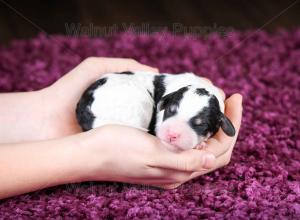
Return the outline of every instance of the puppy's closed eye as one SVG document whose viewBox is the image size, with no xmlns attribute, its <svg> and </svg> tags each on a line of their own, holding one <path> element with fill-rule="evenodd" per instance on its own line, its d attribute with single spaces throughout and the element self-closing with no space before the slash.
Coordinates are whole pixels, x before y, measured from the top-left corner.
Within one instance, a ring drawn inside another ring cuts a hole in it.
<svg viewBox="0 0 300 220">
<path fill-rule="evenodd" d="M 196 125 L 201 125 L 202 121 L 200 118 L 196 118 L 193 120 L 193 124 Z"/>
</svg>

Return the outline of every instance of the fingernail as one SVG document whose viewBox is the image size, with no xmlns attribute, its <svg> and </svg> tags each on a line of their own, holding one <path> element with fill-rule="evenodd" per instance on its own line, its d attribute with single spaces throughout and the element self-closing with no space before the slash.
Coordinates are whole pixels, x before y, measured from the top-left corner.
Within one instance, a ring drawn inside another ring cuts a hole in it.
<svg viewBox="0 0 300 220">
<path fill-rule="evenodd" d="M 204 157 L 203 168 L 208 169 L 213 168 L 213 167 L 215 163 L 216 158 L 215 157 L 213 154 L 208 154 L 204 155 Z"/>
</svg>

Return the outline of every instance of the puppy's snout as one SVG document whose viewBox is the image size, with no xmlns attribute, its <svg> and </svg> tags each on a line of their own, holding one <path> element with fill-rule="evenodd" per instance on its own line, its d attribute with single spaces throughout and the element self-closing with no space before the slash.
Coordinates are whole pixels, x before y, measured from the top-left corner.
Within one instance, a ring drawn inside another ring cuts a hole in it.
<svg viewBox="0 0 300 220">
<path fill-rule="evenodd" d="M 167 140 L 171 143 L 177 141 L 180 137 L 181 136 L 179 132 L 173 131 L 168 131 L 166 137 L 167 135 Z"/>
<path fill-rule="evenodd" d="M 196 134 L 185 121 L 179 120 L 175 118 L 169 118 L 161 124 L 157 131 L 157 136 L 162 140 L 170 144 L 176 148 L 176 149 L 185 150 L 190 149 L 196 145 L 197 143 L 198 138 Z"/>
</svg>

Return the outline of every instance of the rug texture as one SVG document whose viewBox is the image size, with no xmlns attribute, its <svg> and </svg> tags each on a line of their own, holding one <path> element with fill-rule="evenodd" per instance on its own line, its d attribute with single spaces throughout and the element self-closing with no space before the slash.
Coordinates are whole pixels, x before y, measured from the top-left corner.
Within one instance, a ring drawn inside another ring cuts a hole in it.
<svg viewBox="0 0 300 220">
<path fill-rule="evenodd" d="M 294 30 L 281 30 L 271 33 L 261 31 L 231 32 L 224 37 L 217 34 L 212 34 L 204 38 L 194 38 L 190 36 L 175 36 L 167 32 L 145 35 L 130 33 L 122 33 L 106 38 L 71 37 L 41 35 L 33 39 L 13 41 L 8 47 L 0 46 L 0 91 L 4 92 L 36 90 L 46 87 L 70 70 L 82 60 L 89 56 L 130 57 L 143 63 L 158 67 L 161 72 L 177 72 L 190 71 L 209 78 L 218 86 L 224 89 L 227 95 L 238 92 L 244 96 L 244 110 L 241 131 L 229 165 L 214 172 L 191 181 L 174 190 L 162 190 L 127 184 L 109 183 L 87 183 L 58 186 L 0 201 L 0 219 L 200 219 L 300 219 L 300 123 L 299 119 L 300 107 L 300 29 Z"/>
</svg>

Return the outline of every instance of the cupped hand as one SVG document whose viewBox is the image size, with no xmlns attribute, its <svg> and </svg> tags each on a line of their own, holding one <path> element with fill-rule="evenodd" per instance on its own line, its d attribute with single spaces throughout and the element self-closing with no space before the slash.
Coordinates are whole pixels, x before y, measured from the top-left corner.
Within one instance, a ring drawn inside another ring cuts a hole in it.
<svg viewBox="0 0 300 220">
<path fill-rule="evenodd" d="M 85 89 L 92 83 L 98 79 L 104 74 L 107 73 L 127 71 L 143 71 L 158 72 L 158 69 L 144 65 L 132 59 L 120 58 L 91 57 L 86 59 L 52 85 L 46 88 L 41 91 L 42 103 L 45 109 L 43 119 L 43 135 L 44 139 L 64 137 L 65 136 L 81 132 L 81 130 L 76 120 L 75 111 L 76 105 Z"/>
<path fill-rule="evenodd" d="M 89 181 L 114 181 L 148 185 L 157 186 L 170 185 L 187 180 L 193 172 L 200 171 L 203 169 L 209 169 L 214 167 L 215 161 L 213 154 L 198 150 L 188 151 L 178 153 L 168 150 L 168 146 L 165 145 L 156 137 L 134 128 L 118 125 L 107 125 L 74 136 L 82 152 L 87 152 L 87 154 L 83 153 L 83 161 L 81 161 L 85 175 L 84 180 Z"/>
<path fill-rule="evenodd" d="M 42 128 L 40 131 L 42 138 L 39 139 L 57 138 L 81 132 L 81 130 L 77 122 L 75 113 L 76 105 L 86 88 L 92 83 L 98 79 L 104 74 L 107 73 L 127 71 L 143 71 L 158 72 L 158 69 L 140 63 L 132 59 L 120 58 L 91 57 L 86 59 L 52 85 L 40 91 L 41 103 L 43 109 L 42 120 Z M 220 90 L 225 100 L 225 94 L 220 88 Z M 208 80 L 211 84 L 211 81 L 205 78 L 202 79 Z"/>
<path fill-rule="evenodd" d="M 156 137 L 136 129 L 124 126 L 112 125 L 105 126 L 77 135 L 78 140 L 76 141 L 88 154 L 82 157 L 88 159 L 81 162 L 84 166 L 85 176 L 85 180 L 94 181 L 114 181 L 125 182 L 155 186 L 168 189 L 174 188 L 189 180 L 212 171 L 228 164 L 236 141 L 240 126 L 242 114 L 242 96 L 235 94 L 226 100 L 226 114 L 230 119 L 234 125 L 237 131 L 235 137 L 227 137 L 220 128 L 218 133 L 208 141 L 206 149 L 201 150 L 193 149 L 180 152 L 173 152 Z"/>
<path fill-rule="evenodd" d="M 231 159 L 232 153 L 237 140 L 241 125 L 243 108 L 242 103 L 243 97 L 238 93 L 231 96 L 225 100 L 225 115 L 230 119 L 234 126 L 236 130 L 235 136 L 231 137 L 227 136 L 221 129 L 212 137 L 207 141 L 207 146 L 199 151 L 201 151 L 213 154 L 216 158 L 215 162 L 212 168 L 202 170 L 193 172 L 188 178 L 183 181 L 176 184 L 167 186 L 167 188 L 174 188 L 182 184 L 187 181 L 188 181 L 197 177 L 211 172 L 217 169 L 225 166 L 229 164 Z"/>
<path fill-rule="evenodd" d="M 227 137 L 221 129 L 214 137 L 210 138 L 205 149 L 199 150 L 194 149 L 178 153 L 172 152 L 166 149 L 168 148 L 155 137 L 136 129 L 122 126 L 107 126 L 87 132 L 82 133 L 75 116 L 75 111 L 76 105 L 81 95 L 87 87 L 105 73 L 136 70 L 158 72 L 157 69 L 139 63 L 131 59 L 111 58 L 88 58 L 81 63 L 51 86 L 42 91 L 44 103 L 46 107 L 44 122 L 44 135 L 45 139 L 62 137 L 73 134 L 80 133 L 74 136 L 79 137 L 78 143 L 82 143 L 91 153 L 86 157 L 82 157 L 90 159 L 84 163 L 89 167 L 85 170 L 89 170 L 87 180 L 100 180 L 104 178 L 107 180 L 136 183 L 157 186 L 165 188 L 174 188 L 191 179 L 212 171 L 229 163 L 239 130 L 242 114 L 242 97 L 237 94 L 230 97 L 225 103 L 225 113 L 233 123 L 237 131 L 235 137 Z M 207 161 L 203 158 L 208 157 Z M 103 157 L 105 160 L 99 160 Z"/>
</svg>

